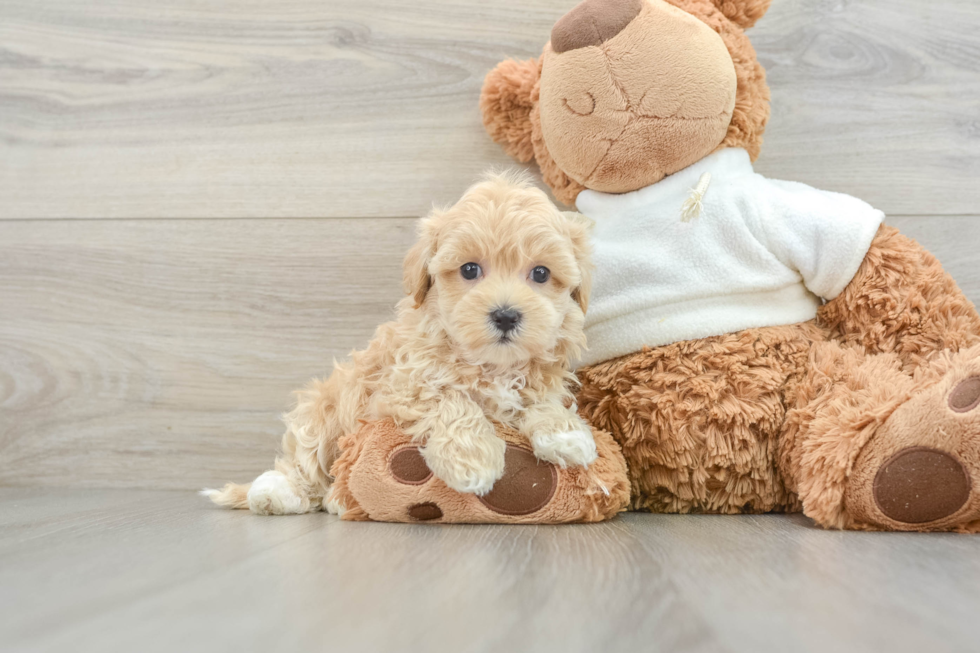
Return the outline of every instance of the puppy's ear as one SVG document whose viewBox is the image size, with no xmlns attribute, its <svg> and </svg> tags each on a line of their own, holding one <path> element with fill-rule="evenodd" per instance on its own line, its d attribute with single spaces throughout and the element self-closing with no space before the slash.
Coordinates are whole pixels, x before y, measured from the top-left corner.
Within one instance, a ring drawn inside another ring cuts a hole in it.
<svg viewBox="0 0 980 653">
<path fill-rule="evenodd" d="M 537 100 L 535 90 L 540 78 L 541 66 L 537 59 L 522 61 L 507 59 L 496 66 L 485 78 L 480 99 L 480 107 L 485 128 L 493 140 L 502 146 L 507 154 L 526 164 L 533 156 L 531 113 Z"/>
<path fill-rule="evenodd" d="M 436 235 L 434 225 L 435 215 L 431 215 L 419 221 L 417 242 L 411 247 L 405 257 L 403 269 L 403 284 L 406 294 L 412 297 L 415 303 L 415 308 L 421 307 L 432 284 L 432 280 L 429 271 L 429 263 L 436 250 Z"/>
<path fill-rule="evenodd" d="M 731 21 L 743 29 L 747 29 L 753 26 L 766 12 L 771 4 L 771 0 L 712 0 L 712 3 Z"/>
<path fill-rule="evenodd" d="M 592 259 L 591 232 L 595 222 L 578 212 L 561 212 L 570 224 L 570 231 L 574 254 L 579 268 L 581 280 L 579 286 L 573 289 L 571 294 L 573 298 L 580 306 L 584 314 L 587 311 L 591 289 L 593 264 Z"/>
</svg>

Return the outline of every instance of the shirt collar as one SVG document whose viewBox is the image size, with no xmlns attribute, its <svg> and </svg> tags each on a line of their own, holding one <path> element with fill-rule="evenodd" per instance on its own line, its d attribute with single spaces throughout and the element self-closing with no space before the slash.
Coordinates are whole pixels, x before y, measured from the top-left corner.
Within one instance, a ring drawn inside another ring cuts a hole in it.
<svg viewBox="0 0 980 653">
<path fill-rule="evenodd" d="M 682 201 L 696 185 L 702 174 L 709 172 L 715 182 L 754 173 L 748 152 L 741 148 L 724 148 L 667 177 L 661 181 L 631 192 L 619 194 L 605 193 L 588 189 L 580 192 L 576 200 L 576 207 L 582 213 L 592 218 L 612 217 L 635 208 L 647 207 L 654 203 L 666 202 L 676 198 Z"/>
</svg>

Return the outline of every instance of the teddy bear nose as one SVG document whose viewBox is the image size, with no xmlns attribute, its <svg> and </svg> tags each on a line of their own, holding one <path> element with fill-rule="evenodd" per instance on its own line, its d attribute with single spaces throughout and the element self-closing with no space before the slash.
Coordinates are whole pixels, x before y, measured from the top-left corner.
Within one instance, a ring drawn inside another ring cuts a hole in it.
<svg viewBox="0 0 980 653">
<path fill-rule="evenodd" d="M 584 0 L 556 22 L 551 33 L 551 44 L 554 52 L 561 53 L 589 46 L 597 46 L 619 34 L 640 12 L 643 0 Z"/>
</svg>

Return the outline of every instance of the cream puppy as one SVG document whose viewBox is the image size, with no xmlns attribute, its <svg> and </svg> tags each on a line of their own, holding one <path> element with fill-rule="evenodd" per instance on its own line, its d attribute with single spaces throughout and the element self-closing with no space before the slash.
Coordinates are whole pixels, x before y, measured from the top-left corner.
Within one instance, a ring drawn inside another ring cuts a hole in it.
<svg viewBox="0 0 980 653">
<path fill-rule="evenodd" d="M 390 417 L 422 446 L 421 453 L 434 475 L 459 492 L 485 494 L 504 473 L 505 442 L 496 435 L 492 420 L 515 428 L 527 435 L 538 458 L 563 466 L 589 465 L 597 456 L 589 427 L 574 413 L 570 358 L 578 356 L 584 344 L 583 325 L 590 284 L 589 224 L 581 215 L 562 213 L 524 177 L 497 175 L 471 187 L 457 204 L 447 210 L 437 210 L 419 222 L 419 238 L 404 260 L 404 284 L 407 295 L 397 306 L 397 320 L 381 325 L 366 350 L 354 352 L 349 363 L 335 364 L 334 374 L 299 391 L 297 406 L 284 417 L 287 428 L 274 469 L 261 475 L 251 485 L 228 485 L 223 489 L 203 491 L 217 504 L 266 514 L 303 513 L 321 509 L 339 513 L 345 508 L 331 501 L 329 469 L 339 453 L 338 438 L 359 428 L 359 421 Z"/>
</svg>

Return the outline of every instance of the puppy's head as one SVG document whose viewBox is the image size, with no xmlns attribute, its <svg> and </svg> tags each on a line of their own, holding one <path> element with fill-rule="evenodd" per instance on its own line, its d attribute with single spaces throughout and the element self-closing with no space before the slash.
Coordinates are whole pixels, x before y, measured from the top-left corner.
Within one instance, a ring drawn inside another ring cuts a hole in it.
<svg viewBox="0 0 980 653">
<path fill-rule="evenodd" d="M 445 211 L 435 211 L 420 222 L 420 238 L 405 260 L 405 286 L 417 309 L 423 311 L 437 323 L 471 363 L 507 366 L 534 359 L 553 359 L 563 363 L 584 345 L 583 325 L 590 285 L 591 261 L 587 218 L 561 212 L 523 176 L 494 175 L 470 188 L 458 203 Z"/>
</svg>

